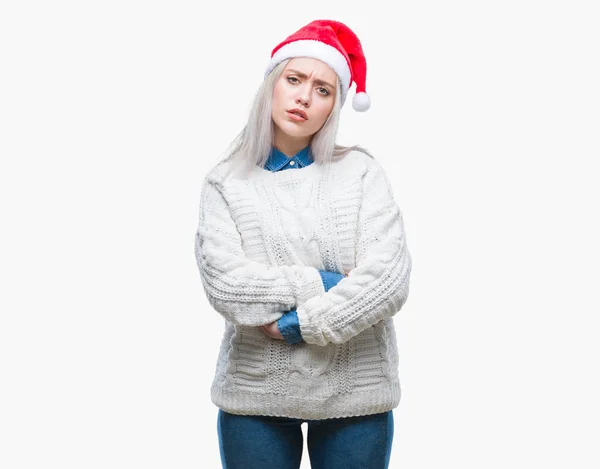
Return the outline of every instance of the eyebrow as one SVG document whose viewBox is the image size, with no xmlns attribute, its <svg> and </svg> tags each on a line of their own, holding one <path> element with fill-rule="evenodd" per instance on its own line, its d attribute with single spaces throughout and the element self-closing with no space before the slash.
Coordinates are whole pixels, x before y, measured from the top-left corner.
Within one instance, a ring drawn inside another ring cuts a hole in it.
<svg viewBox="0 0 600 469">
<path fill-rule="evenodd" d="M 306 78 L 309 77 L 305 74 L 297 70 L 292 69 L 288 69 L 287 72 L 292 72 L 296 74 L 302 78 Z M 333 89 L 335 89 L 333 85 L 323 80 L 319 79 L 315 79 L 315 82 L 322 85 L 326 85 Z"/>
</svg>

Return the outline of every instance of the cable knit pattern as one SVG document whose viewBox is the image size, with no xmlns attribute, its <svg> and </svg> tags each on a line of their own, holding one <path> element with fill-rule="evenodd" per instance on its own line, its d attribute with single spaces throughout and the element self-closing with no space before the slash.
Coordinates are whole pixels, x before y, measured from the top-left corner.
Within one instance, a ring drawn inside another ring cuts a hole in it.
<svg viewBox="0 0 600 469">
<path fill-rule="evenodd" d="M 294 418 L 317 419 L 354 416 L 385 412 L 396 407 L 400 399 L 397 346 L 392 316 L 400 310 L 408 296 L 411 257 L 407 249 L 401 212 L 395 201 L 387 176 L 378 162 L 361 152 L 353 151 L 339 161 L 326 165 L 315 164 L 288 171 L 273 172 L 256 167 L 248 180 L 225 176 L 228 162 L 222 162 L 210 171 L 204 181 L 201 200 L 200 221 L 196 237 L 196 256 L 205 292 L 212 307 L 225 318 L 225 328 L 211 390 L 211 401 L 223 410 L 236 414 L 281 416 Z M 294 344 L 269 338 L 257 326 L 278 320 L 284 312 L 296 309 L 304 341 Z M 348 275 L 326 292 L 319 269 Z"/>
<path fill-rule="evenodd" d="M 364 176 L 363 185 L 363 198 L 358 220 L 356 268 L 337 284 L 335 290 L 309 300 L 296 309 L 303 339 L 309 343 L 324 345 L 329 342 L 342 343 L 381 320 L 392 316 L 402 307 L 408 295 L 411 258 L 406 246 L 403 222 L 401 212 L 394 200 L 392 190 L 386 174 L 380 165 L 374 164 Z"/>
<path fill-rule="evenodd" d="M 266 251 L 261 246 L 264 237 L 261 231 L 261 222 L 276 223 L 267 217 L 259 221 L 252 205 L 244 202 L 242 192 L 234 192 L 230 195 L 235 207 L 232 211 L 223 196 L 219 173 L 216 169 L 208 175 L 202 190 L 199 227 L 196 234 L 195 253 L 206 295 L 211 305 L 228 320 L 237 325 L 260 325 L 274 321 L 281 317 L 281 311 L 290 309 L 312 296 L 325 292 L 319 270 L 309 265 L 283 265 L 284 253 L 273 250 L 269 262 L 264 263 Z M 245 234 L 244 247 L 233 216 Z M 264 262 L 254 261 L 251 257 L 256 257 Z"/>
</svg>

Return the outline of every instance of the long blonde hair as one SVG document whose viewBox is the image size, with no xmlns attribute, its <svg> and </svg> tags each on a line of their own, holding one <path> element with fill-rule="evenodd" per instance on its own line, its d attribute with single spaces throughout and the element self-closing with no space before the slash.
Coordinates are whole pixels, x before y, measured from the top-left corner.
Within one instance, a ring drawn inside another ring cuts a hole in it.
<svg viewBox="0 0 600 469">
<path fill-rule="evenodd" d="M 274 125 L 272 118 L 272 95 L 276 83 L 290 59 L 286 59 L 277 65 L 264 80 L 258 90 L 254 99 L 246 126 L 235 138 L 230 144 L 222 161 L 232 161 L 231 167 L 237 173 L 238 177 L 244 177 L 257 166 L 264 167 L 273 146 Z M 310 143 L 310 150 L 314 160 L 314 164 L 325 164 L 342 158 L 352 150 L 358 150 L 374 158 L 366 149 L 358 145 L 347 147 L 335 144 L 338 129 L 341 104 L 340 96 L 341 92 L 339 80 L 336 75 L 336 89 L 333 109 L 321 129 L 314 134 Z"/>
</svg>

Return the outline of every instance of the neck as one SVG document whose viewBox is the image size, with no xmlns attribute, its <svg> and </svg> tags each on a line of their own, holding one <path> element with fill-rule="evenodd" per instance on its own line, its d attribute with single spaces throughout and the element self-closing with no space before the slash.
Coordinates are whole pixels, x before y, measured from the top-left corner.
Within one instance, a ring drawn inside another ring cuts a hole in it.
<svg viewBox="0 0 600 469">
<path fill-rule="evenodd" d="M 291 137 L 287 135 L 283 135 L 276 131 L 274 137 L 273 145 L 281 152 L 290 158 L 294 156 L 303 149 L 309 145 L 311 137 Z"/>
</svg>

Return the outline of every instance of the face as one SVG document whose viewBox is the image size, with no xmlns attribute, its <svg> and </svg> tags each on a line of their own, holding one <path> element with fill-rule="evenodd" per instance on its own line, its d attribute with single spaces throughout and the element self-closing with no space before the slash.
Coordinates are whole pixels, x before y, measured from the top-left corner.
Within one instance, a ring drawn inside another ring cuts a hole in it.
<svg viewBox="0 0 600 469">
<path fill-rule="evenodd" d="M 337 75 L 328 65 L 318 59 L 299 57 L 289 61 L 274 88 L 272 104 L 272 119 L 275 125 L 275 141 L 292 140 L 296 142 L 304 142 L 307 146 L 312 137 L 324 124 L 333 108 L 336 90 L 336 83 Z M 305 118 L 298 117 L 289 111 L 295 109 L 305 114 Z"/>
</svg>

